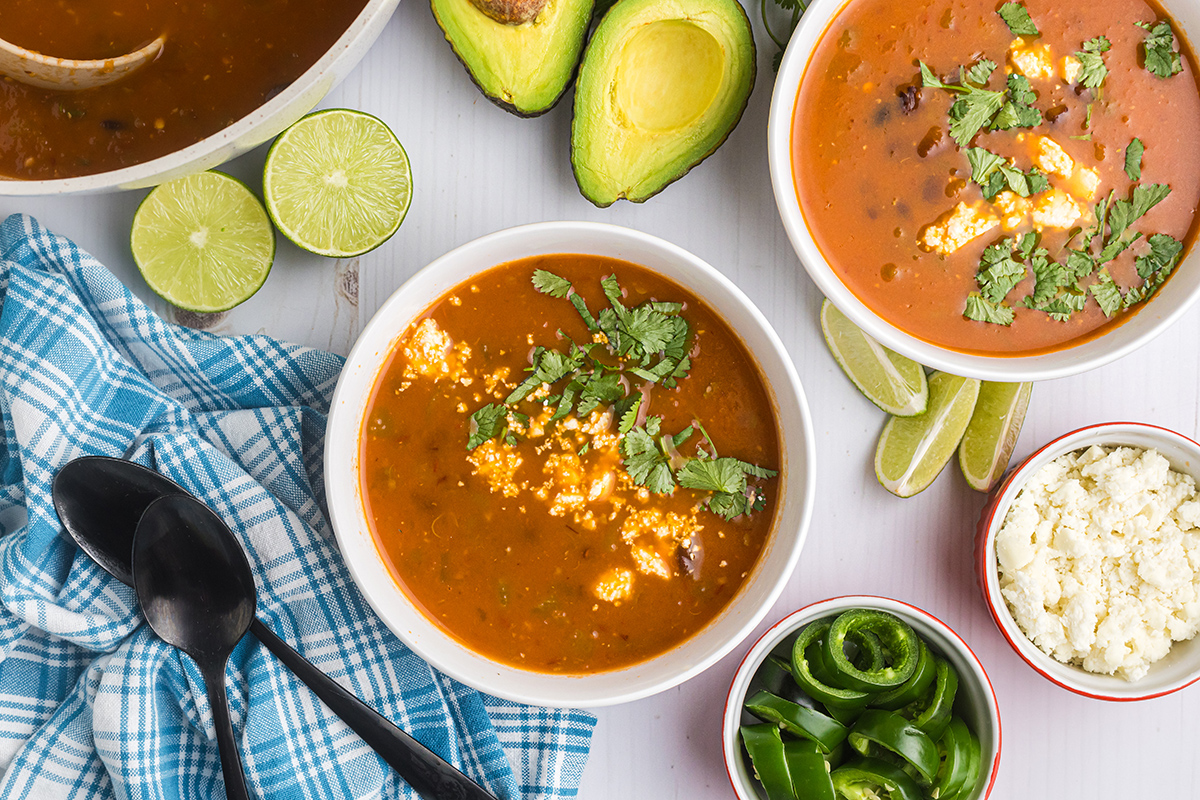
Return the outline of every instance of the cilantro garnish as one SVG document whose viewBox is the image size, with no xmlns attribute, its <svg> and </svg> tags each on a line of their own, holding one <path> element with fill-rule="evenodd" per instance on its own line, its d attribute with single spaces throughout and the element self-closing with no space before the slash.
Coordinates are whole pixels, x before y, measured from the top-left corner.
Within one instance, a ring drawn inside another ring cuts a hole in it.
<svg viewBox="0 0 1200 800">
<path fill-rule="evenodd" d="M 999 8 L 997 12 L 1007 26 L 1014 37 L 1033 36 L 1039 35 L 1039 31 L 1030 16 L 1026 8 L 1017 2 L 1006 2 Z"/>
<path fill-rule="evenodd" d="M 1140 21 L 1135 24 L 1149 32 L 1143 43 L 1144 55 L 1144 65 L 1146 69 L 1161 78 L 1169 78 L 1182 71 L 1182 58 L 1180 53 L 1174 49 L 1175 39 L 1170 23 L 1163 19 L 1154 25 Z"/>
<path fill-rule="evenodd" d="M 1141 177 L 1141 164 L 1144 151 L 1144 145 L 1138 138 L 1134 138 L 1125 150 L 1124 159 L 1124 170 L 1128 177 L 1133 181 L 1138 181 Z"/>
<path fill-rule="evenodd" d="M 595 339 L 580 345 L 558 330 L 558 338 L 566 343 L 564 349 L 534 348 L 527 375 L 500 404 L 492 403 L 474 412 L 467 445 L 470 450 L 493 438 L 515 445 L 530 419 L 515 408 L 519 403 L 538 402 L 545 408 L 554 408 L 548 421 L 562 420 L 573 412 L 582 418 L 607 405 L 618 422 L 619 450 L 625 468 L 633 482 L 659 494 L 671 494 L 678 485 L 710 493 L 703 501 L 709 509 L 727 519 L 762 508 L 766 499 L 759 488 L 748 486 L 748 478 L 766 479 L 777 473 L 731 458 L 717 459 L 715 447 L 705 432 L 709 450 L 697 445 L 695 457 L 677 452 L 695 432 L 691 425 L 674 435 L 660 435 L 663 417 L 643 415 L 649 394 L 631 386 L 633 377 L 650 386 L 674 387 L 690 370 L 691 333 L 680 303 L 649 300 L 629 308 L 624 302 L 624 291 L 613 274 L 602 279 L 600 284 L 609 305 L 594 315 L 568 280 L 545 270 L 535 270 L 531 282 L 538 292 L 571 302 Z M 586 444 L 578 452 L 581 456 L 589 450 Z"/>
<path fill-rule="evenodd" d="M 1014 312 L 1010 307 L 990 301 L 982 297 L 977 291 L 968 295 L 963 314 L 965 318 L 975 321 L 997 324 L 1006 326 L 1011 325 L 1014 320 Z"/>
<path fill-rule="evenodd" d="M 982 59 L 969 68 L 959 67 L 960 83 L 947 83 L 938 78 L 924 62 L 919 62 L 923 86 L 951 91 L 958 95 L 949 112 L 951 137 L 964 149 L 978 132 L 984 128 L 1005 130 L 1020 127 L 1033 127 L 1042 123 L 1042 113 L 1031 105 L 1037 96 L 1024 76 L 1014 74 L 1008 76 L 1005 90 L 999 91 L 984 88 L 997 66 L 993 61 Z"/>
<path fill-rule="evenodd" d="M 1098 280 L 1089 287 L 1091 292 L 1106 317 L 1110 317 L 1122 307 L 1123 298 L 1120 290 L 1108 272 L 1106 267 L 1099 272 Z"/>
<path fill-rule="evenodd" d="M 982 187 L 984 198 L 990 201 L 1006 188 L 1023 197 L 1029 196 L 1049 189 L 1049 180 L 1035 167 L 1026 173 L 1009 163 L 1006 159 L 983 148 L 975 147 L 967 150 L 966 154 L 972 169 L 971 179 Z"/>
<path fill-rule="evenodd" d="M 1108 73 L 1108 69 L 1104 63 L 1102 54 L 1111 48 L 1111 44 L 1105 36 L 1100 36 L 1084 42 L 1082 50 L 1076 52 L 1075 56 L 1081 64 L 1081 70 L 1079 76 L 1079 81 L 1083 86 L 1093 89 L 1097 89 L 1101 87 Z"/>
</svg>

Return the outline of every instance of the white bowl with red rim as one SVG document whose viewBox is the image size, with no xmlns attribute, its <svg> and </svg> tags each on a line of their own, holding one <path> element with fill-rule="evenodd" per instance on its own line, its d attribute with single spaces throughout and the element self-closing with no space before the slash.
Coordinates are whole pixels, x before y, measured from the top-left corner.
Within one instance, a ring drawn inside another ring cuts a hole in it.
<svg viewBox="0 0 1200 800">
<path fill-rule="evenodd" d="M 996 626 L 1020 658 L 1041 675 L 1062 688 L 1090 698 L 1112 701 L 1134 701 L 1154 698 L 1177 691 L 1200 680 L 1200 637 L 1173 643 L 1167 656 L 1151 665 L 1146 676 L 1132 682 L 1116 676 L 1093 673 L 1074 665 L 1061 662 L 1039 649 L 1020 629 L 1000 592 L 995 540 L 1010 507 L 1029 479 L 1048 463 L 1062 455 L 1097 445 L 1109 447 L 1122 446 L 1156 450 L 1168 460 L 1173 470 L 1189 475 L 1200 484 L 1200 444 L 1176 432 L 1150 424 L 1134 422 L 1115 422 L 1085 427 L 1059 437 L 1032 454 L 1016 467 L 992 493 L 982 512 L 976 533 L 975 562 L 977 582 Z"/>
<path fill-rule="evenodd" d="M 960 800 L 982 800 L 990 796 L 999 767 L 1002 739 L 1000 714 L 996 695 L 982 664 L 966 642 L 942 621 L 925 611 L 902 601 L 876 596 L 845 596 L 814 603 L 790 614 L 764 633 L 745 656 L 730 685 L 723 716 L 722 741 L 727 775 L 739 800 L 766 800 L 765 792 L 757 781 L 740 741 L 739 729 L 742 724 L 760 722 L 742 708 L 747 697 L 762 686 L 754 679 L 765 660 L 771 653 L 790 661 L 793 643 L 800 632 L 812 622 L 835 617 L 845 611 L 857 609 L 875 609 L 890 613 L 906 621 L 932 650 L 949 661 L 958 674 L 959 686 L 953 709 L 980 740 L 982 756 L 979 781 L 973 794 Z"/>
<path fill-rule="evenodd" d="M 517 702 L 560 707 L 597 707 L 633 701 L 673 687 L 717 663 L 753 631 L 773 605 L 795 569 L 806 536 L 815 494 L 815 444 L 807 402 L 792 360 L 765 317 L 727 277 L 698 257 L 662 239 L 625 227 L 589 222 L 546 222 L 506 229 L 469 242 L 435 260 L 400 287 L 367 324 L 350 353 L 334 394 L 326 430 L 325 471 L 328 505 L 339 548 L 360 591 L 385 624 L 420 657 L 444 673 L 472 687 Z M 563 253 L 606 256 L 639 264 L 696 294 L 731 327 L 756 360 L 775 410 L 782 456 L 780 499 L 769 537 L 749 576 L 729 604 L 699 632 L 656 657 L 620 669 L 581 675 L 534 672 L 497 661 L 471 650 L 433 620 L 401 589 L 378 548 L 364 506 L 360 464 L 360 434 L 372 389 L 393 348 L 410 325 L 451 289 L 498 265 L 527 257 Z"/>
<path fill-rule="evenodd" d="M 881 344 L 926 366 L 958 375 L 1003 382 L 1039 381 L 1080 374 L 1116 360 L 1140 348 L 1176 322 L 1200 297 L 1200 247 L 1192 246 L 1165 285 L 1156 293 L 1155 297 L 1123 322 L 1098 336 L 1045 353 L 1020 356 L 969 353 L 946 348 L 918 338 L 897 327 L 866 305 L 846 286 L 819 249 L 801 208 L 793 173 L 792 150 L 793 119 L 801 83 L 806 77 L 808 65 L 823 35 L 840 12 L 855 0 L 812 0 L 791 37 L 775 80 L 768 121 L 768 160 L 772 186 L 783 226 L 801 263 L 821 292 L 848 318 Z M 1164 5 L 1190 42 L 1200 41 L 1200 0 L 1168 0 Z"/>
</svg>

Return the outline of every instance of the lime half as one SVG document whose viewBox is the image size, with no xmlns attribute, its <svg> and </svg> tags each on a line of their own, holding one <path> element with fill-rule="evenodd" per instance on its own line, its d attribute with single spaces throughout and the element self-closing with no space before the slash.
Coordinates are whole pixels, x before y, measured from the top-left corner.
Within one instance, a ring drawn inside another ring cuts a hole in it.
<svg viewBox="0 0 1200 800">
<path fill-rule="evenodd" d="M 876 477 L 884 488 L 900 497 L 911 497 L 928 487 L 951 459 L 971 418 L 979 393 L 980 381 L 942 373 L 934 373 L 929 379 L 929 407 L 924 415 L 909 418 L 891 417 L 882 432 L 875 455 Z"/>
<path fill-rule="evenodd" d="M 844 372 L 867 399 L 889 414 L 900 417 L 914 416 L 925 412 L 928 399 L 928 386 L 924 369 L 920 364 L 885 348 L 861 330 L 830 302 L 827 298 L 822 305 L 820 316 L 821 326 L 828 349 Z"/>
<path fill-rule="evenodd" d="M 396 232 L 410 207 L 412 182 L 410 164 L 402 145 L 387 125 L 372 115 L 345 109 L 330 109 L 309 114 L 280 135 L 269 150 L 264 167 L 263 188 L 268 211 L 282 234 L 301 248 L 320 255 L 341 258 L 363 254 L 383 244 Z"/>
<path fill-rule="evenodd" d="M 134 259 L 150 288 L 173 305 L 196 312 L 226 311 L 249 298 L 264 284 L 275 255 L 275 238 L 271 223 L 261 203 L 243 183 L 223 173 L 210 171 L 186 176 L 158 186 L 142 201 L 134 216 L 130 240 Z"/>
<path fill-rule="evenodd" d="M 1031 397 L 1033 383 L 982 382 L 973 414 L 959 446 L 959 463 L 965 478 L 971 487 L 982 492 L 990 491 L 1004 474 L 1016 444 Z"/>
</svg>

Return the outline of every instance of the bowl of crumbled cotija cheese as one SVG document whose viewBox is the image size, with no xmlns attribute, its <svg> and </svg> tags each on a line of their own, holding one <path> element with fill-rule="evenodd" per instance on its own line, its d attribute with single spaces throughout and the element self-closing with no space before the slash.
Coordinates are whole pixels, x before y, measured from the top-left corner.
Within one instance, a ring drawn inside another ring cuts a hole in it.
<svg viewBox="0 0 1200 800">
<path fill-rule="evenodd" d="M 980 520 L 976 550 L 978 579 L 995 623 L 1018 654 L 1038 672 L 1060 686 L 1087 696 L 1111 700 L 1142 700 L 1175 691 L 1200 679 L 1200 492 L 1200 444 L 1170 430 L 1139 423 L 1113 423 L 1085 428 L 1063 436 L 1027 458 L 991 496 Z"/>
</svg>

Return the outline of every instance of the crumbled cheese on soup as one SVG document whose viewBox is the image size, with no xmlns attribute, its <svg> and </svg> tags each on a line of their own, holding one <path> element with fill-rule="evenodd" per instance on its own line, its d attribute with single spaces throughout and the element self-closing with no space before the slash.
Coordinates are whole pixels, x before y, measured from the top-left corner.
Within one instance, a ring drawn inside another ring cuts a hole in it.
<svg viewBox="0 0 1200 800">
<path fill-rule="evenodd" d="M 523 487 L 515 482 L 516 471 L 523 461 L 511 446 L 494 440 L 489 440 L 467 453 L 467 460 L 474 468 L 476 473 L 485 479 L 493 493 L 499 493 L 507 497 L 516 497 Z"/>
<path fill-rule="evenodd" d="M 631 570 L 620 568 L 612 568 L 604 574 L 594 587 L 594 592 L 599 599 L 618 605 L 631 596 L 633 584 L 633 574 Z"/>
<path fill-rule="evenodd" d="M 1040 196 L 1032 202 L 1030 218 L 1036 228 L 1049 228 L 1068 229 L 1082 217 L 1083 210 L 1077 202 L 1068 194 L 1061 190 L 1055 189 Z"/>
<path fill-rule="evenodd" d="M 425 318 L 417 326 L 404 345 L 404 356 L 407 361 L 404 373 L 405 378 L 424 377 L 438 379 L 445 378 L 456 381 L 461 379 L 470 380 L 467 376 L 466 362 L 472 352 L 466 343 L 455 344 L 449 335 L 431 318 Z"/>
<path fill-rule="evenodd" d="M 1035 146 L 1035 163 L 1044 172 L 1065 178 L 1069 178 L 1074 170 L 1075 162 L 1055 140 L 1046 136 L 1036 137 Z"/>
<path fill-rule="evenodd" d="M 1046 80 L 1054 77 L 1055 71 L 1052 56 L 1048 45 L 1036 45 L 1030 46 L 1021 38 L 1017 38 L 1011 43 L 1009 56 L 1014 68 L 1030 80 Z"/>
<path fill-rule="evenodd" d="M 1001 223 L 998 218 L 983 202 L 970 205 L 961 201 L 951 212 L 940 221 L 926 227 L 922 233 L 921 242 L 926 248 L 944 255 L 952 254 L 969 242 L 995 228 Z"/>
<path fill-rule="evenodd" d="M 1115 674 L 1131 681 L 1144 677 L 1151 664 L 1166 655 L 1173 641 L 1192 639 L 1200 626 L 1200 511 L 1192 477 L 1171 470 L 1168 460 L 1154 450 L 1093 447 L 1056 458 L 1033 475 L 1014 501 L 995 540 L 1001 592 L 1019 627 L 1038 647 L 1059 661 L 1076 664 L 1093 673 Z"/>
<path fill-rule="evenodd" d="M 1082 64 L 1075 56 L 1068 55 L 1061 58 L 1061 73 L 1063 81 L 1068 84 L 1074 84 L 1082 71 Z"/>
</svg>

